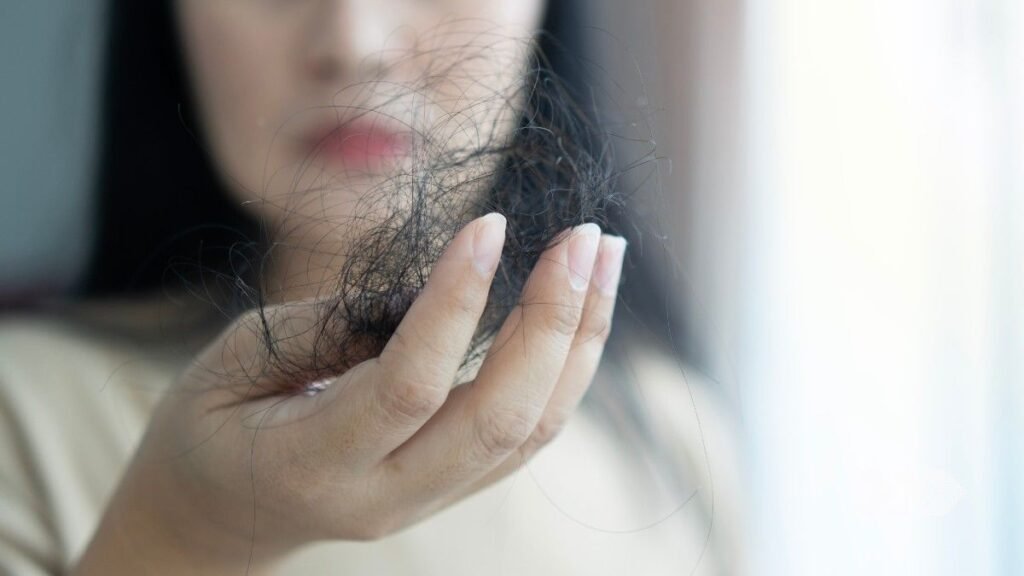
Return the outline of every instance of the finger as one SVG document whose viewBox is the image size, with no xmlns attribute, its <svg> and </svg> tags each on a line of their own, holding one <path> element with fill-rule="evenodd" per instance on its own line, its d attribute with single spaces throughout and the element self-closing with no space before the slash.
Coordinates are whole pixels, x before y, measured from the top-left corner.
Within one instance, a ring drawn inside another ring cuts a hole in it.
<svg viewBox="0 0 1024 576">
<path fill-rule="evenodd" d="M 379 357 L 360 364 L 337 379 L 336 383 L 310 400 L 311 410 L 326 406 L 316 419 L 318 436 L 334 439 L 333 445 L 345 447 L 347 463 L 369 466 L 378 462 L 415 433 L 444 403 L 470 345 L 486 303 L 489 290 L 504 245 L 505 219 L 497 214 L 490 214 L 471 223 L 459 233 L 434 267 L 427 283 Z M 333 401 L 343 394 L 342 401 Z"/>
<path fill-rule="evenodd" d="M 539 450 L 557 437 L 579 405 L 594 379 L 610 332 L 626 242 L 622 237 L 604 235 L 602 239 L 579 329 L 555 389 L 537 425 L 526 442 L 494 469 L 460 493 L 454 494 L 450 502 L 443 503 L 442 507 L 459 500 L 501 479 L 518 469 Z"/>
<path fill-rule="evenodd" d="M 529 438 L 550 398 L 577 332 L 599 242 L 599 229 L 593 224 L 576 228 L 567 238 L 544 253 L 530 276 L 521 303 L 506 320 L 473 382 L 452 401 L 448 402 L 419 432 L 384 462 L 397 486 L 393 492 L 430 501 L 471 483 L 495 467 Z"/>
</svg>

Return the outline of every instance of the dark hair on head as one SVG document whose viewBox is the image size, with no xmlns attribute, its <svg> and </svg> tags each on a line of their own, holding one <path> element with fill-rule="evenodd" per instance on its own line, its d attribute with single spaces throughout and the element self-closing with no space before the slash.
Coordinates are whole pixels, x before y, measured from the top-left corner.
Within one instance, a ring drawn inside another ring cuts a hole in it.
<svg viewBox="0 0 1024 576">
<path fill-rule="evenodd" d="M 191 98 L 175 36 L 172 1 L 144 2 L 113 0 L 110 7 L 105 81 L 101 120 L 103 128 L 97 191 L 97 233 L 82 290 L 89 296 L 127 295 L 159 289 L 169 264 L 179 260 L 195 259 L 203 246 L 206 257 L 225 256 L 223 248 L 256 236 L 256 224 L 222 193 L 223 187 L 193 128 L 198 125 L 191 116 Z M 222 263 L 207 262 L 216 268 Z"/>
</svg>

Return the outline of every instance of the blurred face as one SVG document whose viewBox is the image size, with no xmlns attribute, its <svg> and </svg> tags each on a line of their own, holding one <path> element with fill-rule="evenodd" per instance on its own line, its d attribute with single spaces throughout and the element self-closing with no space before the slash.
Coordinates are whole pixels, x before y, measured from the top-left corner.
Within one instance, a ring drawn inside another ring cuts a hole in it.
<svg viewBox="0 0 1024 576">
<path fill-rule="evenodd" d="M 513 109 L 520 91 L 532 34 L 541 23 L 543 0 L 177 0 L 177 15 L 183 50 L 206 143 L 222 176 L 236 198 L 271 225 L 272 233 L 298 242 L 294 229 L 306 230 L 304 237 L 321 242 L 368 203 L 359 203 L 373 191 L 399 203 L 404 183 L 425 168 L 439 164 L 453 165 L 475 147 L 492 145 L 508 135 L 517 122 Z M 312 233 L 317 223 L 334 224 Z"/>
</svg>

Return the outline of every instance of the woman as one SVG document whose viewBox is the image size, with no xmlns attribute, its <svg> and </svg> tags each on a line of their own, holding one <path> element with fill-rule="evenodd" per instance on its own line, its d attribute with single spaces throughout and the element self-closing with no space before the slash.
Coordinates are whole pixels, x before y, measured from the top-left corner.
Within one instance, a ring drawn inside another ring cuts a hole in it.
<svg viewBox="0 0 1024 576">
<path fill-rule="evenodd" d="M 340 0 L 176 0 L 163 11 L 126 1 L 115 10 L 109 149 L 104 165 L 102 234 L 89 289 L 103 295 L 182 285 L 188 290 L 77 308 L 60 321 L 35 319 L 6 323 L 1 381 L 5 472 L 0 563 L 15 574 L 185 574 L 470 573 L 559 574 L 721 572 L 729 565 L 727 544 L 709 533 L 715 500 L 688 499 L 686 487 L 664 488 L 622 449 L 641 439 L 619 438 L 598 417 L 570 417 L 594 381 L 611 323 L 626 242 L 598 228 L 616 199 L 603 150 L 588 122 L 533 56 L 534 32 L 545 23 L 542 0 L 348 2 Z M 685 444 L 663 443 L 669 468 L 709 494 L 703 430 L 679 431 L 665 414 L 652 416 L 643 429 Z M 679 402 L 678 374 L 650 356 L 636 367 L 652 402 Z M 184 104 L 180 114 L 148 124 L 147 106 L 164 110 L 167 97 Z M 148 71 L 149 53 L 116 45 L 136 34 L 158 46 Z M 199 144 L 172 141 L 183 122 Z M 615 391 L 617 372 L 608 367 L 596 378 Z M 140 89 L 146 76 L 165 85 L 151 94 Z"/>
</svg>

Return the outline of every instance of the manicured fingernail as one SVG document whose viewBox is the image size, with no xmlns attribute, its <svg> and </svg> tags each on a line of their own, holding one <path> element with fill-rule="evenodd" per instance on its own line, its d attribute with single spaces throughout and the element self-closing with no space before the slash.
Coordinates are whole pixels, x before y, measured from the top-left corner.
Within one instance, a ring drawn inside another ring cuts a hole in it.
<svg viewBox="0 0 1024 576">
<path fill-rule="evenodd" d="M 473 248 L 473 255 L 474 265 L 481 274 L 488 275 L 496 269 L 501 255 L 505 239 L 506 219 L 503 215 L 496 213 L 491 213 L 480 218 L 475 234 Z"/>
<path fill-rule="evenodd" d="M 568 250 L 568 259 L 570 282 L 572 288 L 577 291 L 584 291 L 588 287 L 593 270 L 600 237 L 600 229 L 596 224 L 588 223 L 575 228 L 570 235 Z"/>
<path fill-rule="evenodd" d="M 623 264 L 624 254 L 627 243 L 623 237 L 605 235 L 602 239 L 596 267 L 594 280 L 599 290 L 607 296 L 614 296 L 617 292 Z"/>
</svg>

